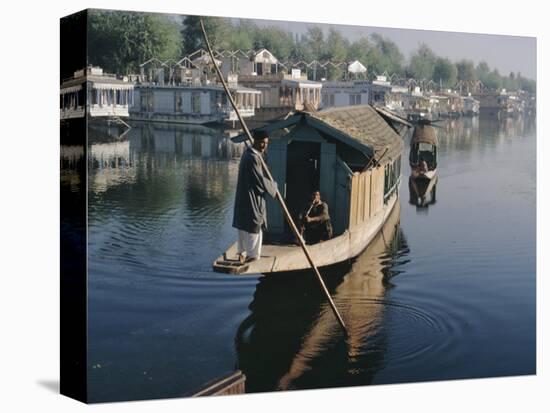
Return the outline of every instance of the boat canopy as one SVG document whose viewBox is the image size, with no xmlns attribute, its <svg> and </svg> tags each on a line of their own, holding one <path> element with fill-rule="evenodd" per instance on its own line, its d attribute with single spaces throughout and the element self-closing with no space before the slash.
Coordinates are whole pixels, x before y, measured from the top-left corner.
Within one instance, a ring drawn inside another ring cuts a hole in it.
<svg viewBox="0 0 550 413">
<path fill-rule="evenodd" d="M 437 147 L 438 141 L 435 131 L 435 127 L 428 125 L 419 125 L 415 127 L 411 141 L 411 146 L 420 143 L 427 143 Z"/>
<path fill-rule="evenodd" d="M 359 105 L 350 107 L 335 107 L 316 112 L 298 112 L 288 118 L 262 127 L 270 133 L 303 122 L 324 135 L 358 151 L 364 156 L 364 165 L 376 154 L 378 158 L 384 153 L 384 162 L 395 159 L 402 153 L 403 141 L 397 132 L 389 125 L 381 114 L 371 105 Z M 242 142 L 246 140 L 245 136 L 241 134 L 231 139 L 235 142 Z"/>
</svg>

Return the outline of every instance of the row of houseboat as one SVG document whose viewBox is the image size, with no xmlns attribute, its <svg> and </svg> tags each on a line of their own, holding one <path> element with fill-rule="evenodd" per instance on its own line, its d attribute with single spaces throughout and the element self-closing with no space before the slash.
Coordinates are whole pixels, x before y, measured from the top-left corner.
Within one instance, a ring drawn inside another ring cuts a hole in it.
<svg viewBox="0 0 550 413">
<path fill-rule="evenodd" d="M 457 91 L 440 89 L 437 93 L 423 89 L 415 81 L 399 82 L 381 75 L 372 81 L 364 80 L 366 69 L 358 60 L 345 67 L 346 81 L 309 81 L 307 69 L 287 67 L 265 48 L 249 55 L 242 52 L 219 54 L 220 59 L 213 62 L 203 50 L 178 62 L 162 62 L 154 58 L 141 64 L 139 74 L 120 76 L 105 74 L 101 68 L 91 67 L 76 71 L 73 77 L 62 82 L 60 93 L 61 120 L 84 117 L 86 112 L 91 118 L 107 117 L 120 119 L 129 118 L 134 120 L 197 124 L 235 122 L 237 117 L 212 69 L 214 63 L 220 67 L 243 117 L 263 123 L 282 117 L 295 110 L 327 108 L 370 104 L 379 107 L 384 107 L 413 122 L 422 117 L 433 119 L 445 117 L 472 116 L 482 114 L 511 116 L 534 110 L 535 98 L 504 92 L 480 92 L 478 88 L 464 96 Z"/>
</svg>

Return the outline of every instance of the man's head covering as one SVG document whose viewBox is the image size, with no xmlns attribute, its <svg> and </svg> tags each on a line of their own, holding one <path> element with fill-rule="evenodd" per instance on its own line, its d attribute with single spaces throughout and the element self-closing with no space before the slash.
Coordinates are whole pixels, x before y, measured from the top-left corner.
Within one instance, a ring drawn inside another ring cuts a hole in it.
<svg viewBox="0 0 550 413">
<path fill-rule="evenodd" d="M 256 129 L 258 130 L 254 130 L 252 135 L 254 140 L 260 139 L 269 138 L 269 134 L 268 134 L 267 130 L 263 129 Z"/>
</svg>

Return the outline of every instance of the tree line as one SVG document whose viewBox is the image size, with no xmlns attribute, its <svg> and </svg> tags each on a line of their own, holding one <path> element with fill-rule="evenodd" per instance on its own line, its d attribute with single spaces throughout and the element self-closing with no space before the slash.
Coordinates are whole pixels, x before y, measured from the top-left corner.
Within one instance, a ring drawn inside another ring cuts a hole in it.
<svg viewBox="0 0 550 413">
<path fill-rule="evenodd" d="M 509 75 L 503 75 L 483 61 L 475 65 L 473 61 L 464 59 L 454 63 L 447 58 L 437 56 L 426 44 L 421 44 L 407 60 L 395 42 L 377 33 L 351 41 L 334 28 L 330 28 L 326 34 L 320 27 L 310 27 L 304 35 L 293 34 L 274 26 L 261 28 L 248 20 L 233 21 L 218 17 L 205 17 L 204 23 L 212 45 L 217 50 L 233 50 L 268 49 L 281 61 L 329 61 L 340 62 L 358 60 L 366 66 L 370 77 L 384 72 L 402 77 L 435 82 L 445 88 L 451 88 L 459 81 L 480 81 L 489 89 L 523 90 L 534 93 L 536 89 L 536 82 L 512 71 Z M 88 18 L 88 63 L 103 67 L 107 72 L 123 74 L 139 73 L 139 64 L 153 57 L 163 60 L 172 59 L 177 60 L 205 46 L 198 16 L 179 17 L 160 14 L 118 11 L 90 10 Z M 322 76 L 330 80 L 340 79 L 344 73 L 341 68 L 329 67 L 326 72 L 322 70 L 308 73 L 312 80 L 320 80 Z"/>
</svg>

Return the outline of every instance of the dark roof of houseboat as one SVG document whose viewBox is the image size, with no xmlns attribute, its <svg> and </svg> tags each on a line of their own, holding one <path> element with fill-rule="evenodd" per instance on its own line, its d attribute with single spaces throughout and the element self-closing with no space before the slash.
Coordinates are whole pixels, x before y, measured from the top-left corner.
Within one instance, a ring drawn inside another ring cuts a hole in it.
<svg viewBox="0 0 550 413">
<path fill-rule="evenodd" d="M 329 136 L 359 151 L 369 158 L 376 154 L 377 160 L 384 153 L 384 162 L 397 158 L 401 154 L 403 146 L 403 140 L 378 112 L 370 105 L 357 105 L 344 107 L 331 108 L 320 111 L 300 111 L 284 119 L 262 126 L 269 133 L 303 122 Z M 236 143 L 248 140 L 244 133 L 230 139 Z"/>
<path fill-rule="evenodd" d="M 428 143 L 437 146 L 438 144 L 438 140 L 436 134 L 435 127 L 428 125 L 419 125 L 414 128 L 412 139 L 411 137 L 411 144 L 421 143 L 419 142 Z"/>
<path fill-rule="evenodd" d="M 317 112 L 306 113 L 309 117 L 318 120 L 332 128 L 337 130 L 377 153 L 387 151 L 384 156 L 386 159 L 394 159 L 401 154 L 403 143 L 402 139 L 388 124 L 380 114 L 370 105 L 358 105 L 354 106 L 330 108 Z"/>
</svg>

